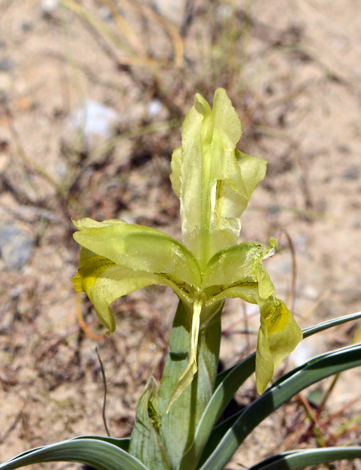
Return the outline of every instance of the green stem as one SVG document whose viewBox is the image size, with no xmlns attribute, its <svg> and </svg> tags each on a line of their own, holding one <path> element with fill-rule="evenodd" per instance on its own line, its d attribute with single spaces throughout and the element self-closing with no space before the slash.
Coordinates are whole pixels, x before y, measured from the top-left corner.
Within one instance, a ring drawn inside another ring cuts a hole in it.
<svg viewBox="0 0 361 470">
<path fill-rule="evenodd" d="M 171 395 L 188 362 L 191 346 L 191 332 L 192 318 L 188 310 L 179 302 L 170 339 L 170 351 L 165 366 L 160 386 L 159 399 L 161 422 L 160 432 L 169 456 L 170 468 L 175 470 L 178 466 L 184 453 L 192 442 L 200 419 L 211 397 L 217 373 L 221 334 L 221 313 L 223 305 L 219 306 L 212 320 L 205 328 L 200 330 L 198 345 L 198 355 L 197 360 L 198 370 L 192 382 L 172 405 L 169 412 L 165 413 Z"/>
</svg>

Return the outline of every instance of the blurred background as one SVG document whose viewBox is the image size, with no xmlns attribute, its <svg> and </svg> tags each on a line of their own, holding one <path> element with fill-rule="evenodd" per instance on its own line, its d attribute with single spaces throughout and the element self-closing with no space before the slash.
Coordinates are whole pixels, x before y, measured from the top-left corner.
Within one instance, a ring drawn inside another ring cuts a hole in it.
<svg viewBox="0 0 361 470">
<path fill-rule="evenodd" d="M 98 220 L 114 218 L 158 228 L 180 239 L 179 201 L 171 189 L 169 178 L 171 152 L 181 141 L 181 124 L 197 92 L 211 102 L 216 88 L 224 86 L 242 120 L 243 135 L 239 148 L 245 152 L 269 160 L 267 177 L 256 191 L 242 220 L 241 241 L 256 239 L 267 244 L 270 236 L 276 237 L 280 250 L 267 264 L 279 296 L 285 299 L 302 327 L 361 309 L 361 117 L 361 0 L 296 0 L 292 2 L 255 0 L 0 0 L 0 455 L 1 461 L 29 448 L 84 434 L 105 434 L 102 418 L 103 381 L 95 346 L 103 360 L 108 388 L 107 417 L 111 435 L 119 437 L 130 435 L 136 401 L 150 373 L 160 377 L 177 298 L 165 288 L 146 288 L 114 303 L 118 330 L 107 339 L 88 300 L 75 294 L 71 281 L 77 269 L 79 248 L 73 240 L 71 218 L 91 217 Z M 353 371 L 305 392 L 265 422 L 227 467 L 236 470 L 254 463 L 262 456 L 300 446 L 361 444 L 360 371 Z M 225 368 L 232 365 L 255 347 L 259 313 L 238 299 L 226 304 L 222 358 Z M 360 339 L 358 325 L 348 324 L 304 342 L 278 372 L 331 348 L 342 347 Z M 253 377 L 239 394 L 236 405 L 240 407 L 256 397 Z M 360 469 L 360 464 L 342 462 L 331 468 Z"/>
</svg>

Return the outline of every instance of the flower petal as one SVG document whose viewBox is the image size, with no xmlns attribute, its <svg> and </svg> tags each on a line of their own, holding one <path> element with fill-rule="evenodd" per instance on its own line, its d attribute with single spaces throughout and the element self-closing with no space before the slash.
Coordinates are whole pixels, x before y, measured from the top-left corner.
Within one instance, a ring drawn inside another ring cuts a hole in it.
<svg viewBox="0 0 361 470">
<path fill-rule="evenodd" d="M 172 187 L 176 195 L 180 198 L 181 190 L 181 179 L 182 157 L 182 147 L 179 147 L 174 150 L 172 155 L 171 166 L 172 172 L 170 176 Z"/>
<path fill-rule="evenodd" d="M 266 301 L 259 301 L 261 316 L 261 325 L 259 331 L 256 358 L 256 383 L 258 392 L 262 393 L 272 378 L 274 372 L 274 368 L 282 362 L 296 347 L 303 337 L 302 331 L 297 324 L 293 316 L 284 303 L 279 299 L 273 297 Z"/>
<path fill-rule="evenodd" d="M 81 248 L 80 261 L 80 266 L 77 274 L 73 279 L 74 285 L 76 290 L 85 292 L 93 304 L 100 322 L 108 329 L 108 333 L 114 332 L 116 327 L 114 317 L 110 305 L 115 300 L 138 289 L 151 285 L 165 285 L 171 287 L 178 296 L 189 305 L 191 301 L 188 297 L 188 293 L 183 287 L 182 283 L 178 284 L 164 275 L 159 275 L 143 271 L 135 271 L 129 268 L 117 265 L 113 262 L 84 248 Z"/>
<path fill-rule="evenodd" d="M 274 244 L 271 242 L 271 248 L 267 249 L 264 245 L 259 242 L 245 242 L 226 249 L 222 250 L 212 257 L 207 266 L 204 273 L 202 287 L 211 290 L 211 286 L 225 286 L 230 287 L 234 284 L 240 285 L 240 283 L 252 283 L 257 282 L 260 297 L 266 299 L 273 294 L 274 288 L 269 276 L 262 263 L 263 259 L 274 252 Z"/>
<path fill-rule="evenodd" d="M 281 363 L 283 359 L 289 355 L 303 338 L 302 330 L 298 326 L 291 313 L 286 306 L 283 301 L 271 295 L 268 299 L 262 299 L 259 294 L 259 287 L 257 282 L 240 282 L 225 289 L 213 297 L 214 301 L 229 298 L 241 298 L 247 302 L 259 305 L 261 316 L 261 323 L 258 336 L 256 359 L 256 381 L 258 393 L 262 393 L 272 378 L 274 372 L 274 368 Z"/>
<path fill-rule="evenodd" d="M 241 123 L 224 89 L 216 89 L 212 111 L 206 100 L 197 93 L 195 103 L 185 119 L 182 130 L 182 147 L 174 150 L 172 164 L 172 183 L 174 190 L 181 200 L 182 231 L 184 243 L 196 256 L 203 267 L 218 250 L 234 245 L 237 241 L 240 229 L 240 217 L 247 205 L 252 192 L 265 175 L 266 165 L 265 160 L 248 156 L 236 150 L 237 143 L 241 136 Z"/>
<path fill-rule="evenodd" d="M 254 157 L 246 154 L 236 149 L 235 153 L 238 163 L 240 167 L 242 178 L 245 188 L 247 196 L 247 203 L 251 196 L 254 191 L 260 182 L 265 178 L 267 169 L 267 161 L 262 158 L 258 157 Z M 241 214 L 246 209 L 247 204 L 241 208 Z"/>
<path fill-rule="evenodd" d="M 102 222 L 96 222 L 90 219 L 83 219 L 74 223 L 79 230 L 74 235 L 74 239 L 82 246 L 120 266 L 132 269 L 155 274 L 168 274 L 187 284 L 194 286 L 200 286 L 200 272 L 198 264 L 191 252 L 182 244 L 163 232 L 151 228 L 138 225 L 128 224 L 122 221 L 114 220 Z"/>
</svg>

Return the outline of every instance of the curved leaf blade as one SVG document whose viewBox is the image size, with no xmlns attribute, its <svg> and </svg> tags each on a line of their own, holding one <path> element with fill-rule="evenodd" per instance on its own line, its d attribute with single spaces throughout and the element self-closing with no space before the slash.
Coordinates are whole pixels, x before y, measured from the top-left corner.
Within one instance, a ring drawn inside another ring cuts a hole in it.
<svg viewBox="0 0 361 470">
<path fill-rule="evenodd" d="M 235 415 L 214 429 L 205 449 L 203 463 L 200 470 L 221 470 L 236 450 L 255 427 L 275 410 L 303 389 L 327 377 L 361 365 L 361 344 L 342 349 L 326 355 L 302 368 L 282 382 L 272 387 L 240 413 Z"/>
<path fill-rule="evenodd" d="M 239 363 L 224 371 L 217 376 L 214 393 L 205 410 L 199 423 L 194 440 L 182 459 L 180 470 L 188 470 L 196 467 L 208 439 L 211 430 L 222 414 L 236 392 L 251 375 L 255 370 L 255 352 Z M 303 330 L 304 339 L 317 333 L 338 325 L 361 318 L 361 311 L 329 320 Z M 304 365 L 291 371 L 279 380 L 284 380 L 306 366 Z M 323 355 L 313 359 L 320 359 Z"/>
<path fill-rule="evenodd" d="M 82 435 L 76 437 L 70 440 L 77 440 L 92 439 L 106 442 L 120 448 L 121 449 L 127 452 L 128 452 L 129 447 L 130 443 L 130 438 L 115 438 L 106 436 L 92 435 Z"/>
<path fill-rule="evenodd" d="M 361 311 L 335 318 L 304 329 L 302 330 L 303 334 L 303 340 L 315 334 L 350 321 L 361 319 Z M 226 370 L 218 374 L 216 382 L 215 387 L 218 387 L 225 378 L 232 370 L 238 366 L 237 364 L 232 366 Z M 252 353 L 249 357 L 256 354 Z"/>
<path fill-rule="evenodd" d="M 252 374 L 255 370 L 255 352 L 242 361 L 233 368 L 219 385 L 214 393 L 203 414 L 197 429 L 196 435 L 191 446 L 183 456 L 180 466 L 180 470 L 188 470 L 195 468 L 201 456 L 211 431 L 213 427 L 220 417 L 230 401 L 238 389 Z"/>
<path fill-rule="evenodd" d="M 50 462 L 58 462 L 62 461 L 71 462 L 75 462 L 91 466 L 99 470 L 149 470 L 139 461 L 120 448 L 110 443 L 103 440 L 84 438 L 78 438 L 47 446 L 37 448 L 23 453 L 0 465 L 0 470 L 12 470 L 32 464 Z"/>
<path fill-rule="evenodd" d="M 361 458 L 361 447 L 333 447 L 329 448 L 314 449 L 295 451 L 289 452 L 277 455 L 263 461 L 249 468 L 248 470 L 293 470 L 302 469 L 308 466 L 337 461 L 342 460 L 352 460 L 357 458 Z"/>
<path fill-rule="evenodd" d="M 307 328 L 303 329 L 303 337 L 306 338 L 315 334 L 319 332 L 324 331 L 332 327 L 337 326 L 350 321 L 356 320 L 361 318 L 361 311 L 335 318 Z"/>
</svg>

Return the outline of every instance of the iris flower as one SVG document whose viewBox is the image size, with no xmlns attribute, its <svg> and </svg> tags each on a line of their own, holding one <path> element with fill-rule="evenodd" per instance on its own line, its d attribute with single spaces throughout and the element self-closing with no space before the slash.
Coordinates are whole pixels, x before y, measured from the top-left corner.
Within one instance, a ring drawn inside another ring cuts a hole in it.
<svg viewBox="0 0 361 470">
<path fill-rule="evenodd" d="M 260 307 L 260 324 L 256 356 L 256 387 L 261 394 L 272 377 L 275 368 L 296 346 L 302 338 L 302 333 L 284 302 L 277 297 L 272 283 L 262 261 L 274 253 L 275 240 L 271 239 L 269 248 L 257 241 L 237 243 L 241 227 L 240 217 L 246 208 L 252 193 L 266 174 L 266 161 L 243 153 L 235 148 L 242 134 L 239 118 L 224 89 L 217 89 L 214 97 L 213 110 L 203 97 L 197 94 L 194 105 L 186 116 L 182 129 L 182 145 L 173 151 L 171 180 L 173 189 L 180 200 L 183 243 L 156 229 L 115 220 L 99 222 L 86 218 L 73 223 L 78 230 L 73 236 L 81 246 L 79 271 L 73 279 L 76 291 L 84 291 L 93 303 L 100 322 L 112 333 L 115 329 L 115 321 L 110 305 L 116 299 L 143 287 L 157 284 L 171 287 L 184 305 L 186 314 L 192 319 L 191 342 L 187 365 L 171 396 L 167 410 L 192 381 L 197 369 L 197 354 L 199 330 L 206 327 L 227 298 L 240 298 Z"/>
</svg>

